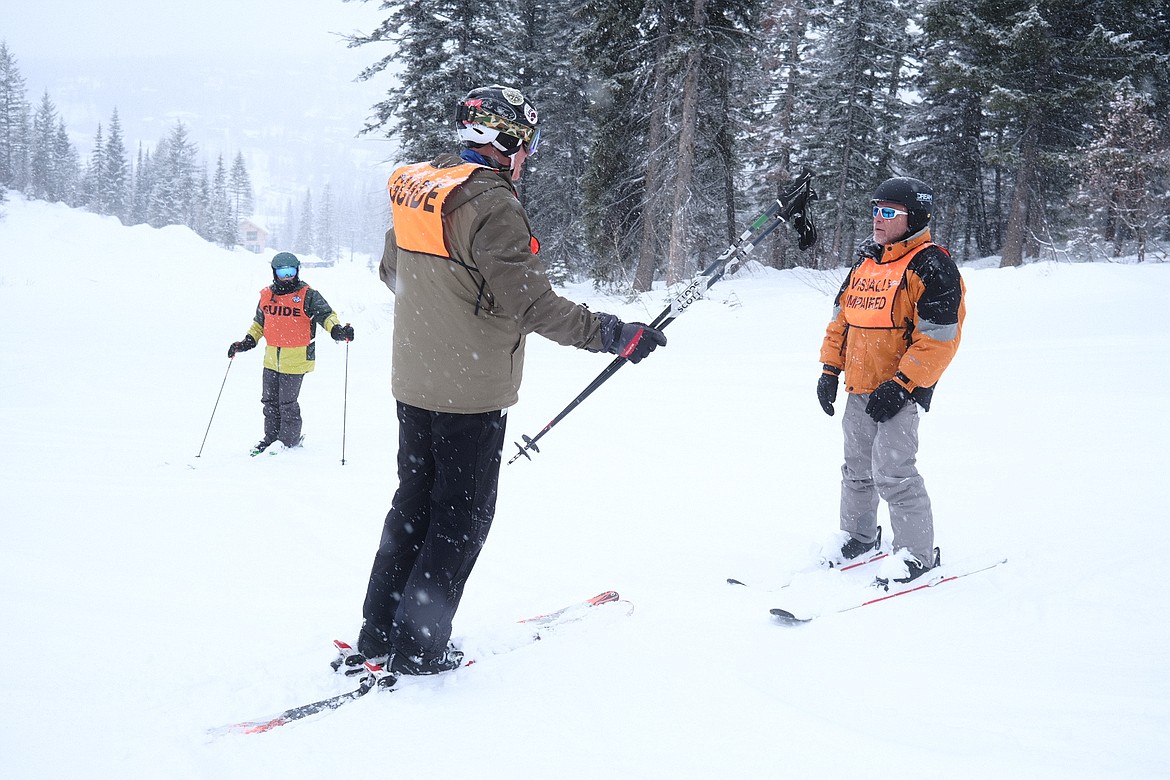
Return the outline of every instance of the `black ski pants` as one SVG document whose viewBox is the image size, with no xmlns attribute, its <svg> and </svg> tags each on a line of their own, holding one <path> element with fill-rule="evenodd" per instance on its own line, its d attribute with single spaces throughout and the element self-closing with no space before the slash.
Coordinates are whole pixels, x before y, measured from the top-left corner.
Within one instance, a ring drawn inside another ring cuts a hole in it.
<svg viewBox="0 0 1170 780">
<path fill-rule="evenodd" d="M 305 374 L 287 374 L 264 368 L 262 380 L 262 399 L 264 422 L 264 440 L 270 443 L 279 440 L 289 447 L 296 446 L 300 439 L 302 428 L 302 420 L 299 402 L 299 395 Z"/>
<path fill-rule="evenodd" d="M 506 420 L 506 411 L 466 414 L 432 412 L 398 402 L 397 411 L 399 423 L 398 486 L 384 524 L 381 540 L 374 560 L 363 611 L 365 630 L 388 638 L 395 652 L 425 659 L 441 656 L 448 646 L 454 617 L 468 578 L 484 544 L 494 516 Z"/>
</svg>

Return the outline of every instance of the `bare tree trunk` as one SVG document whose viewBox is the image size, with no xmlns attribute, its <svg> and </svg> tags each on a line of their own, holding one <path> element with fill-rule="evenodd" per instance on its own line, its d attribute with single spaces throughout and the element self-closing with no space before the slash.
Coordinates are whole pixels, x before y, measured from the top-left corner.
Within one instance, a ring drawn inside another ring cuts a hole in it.
<svg viewBox="0 0 1170 780">
<path fill-rule="evenodd" d="M 1022 265 L 1026 241 L 1030 193 L 1035 163 L 1036 151 L 1035 126 L 1030 122 L 1021 140 L 1020 159 L 1016 174 L 1015 185 L 1011 200 L 1001 255 L 1001 267 L 1012 267 Z"/>
<path fill-rule="evenodd" d="M 805 35 L 807 12 L 802 3 L 797 2 L 785 9 L 792 13 L 788 36 L 788 47 L 784 64 L 788 69 L 788 75 L 785 81 L 782 101 L 777 122 L 777 136 L 784 138 L 791 138 L 794 121 L 800 54 L 800 44 Z M 786 145 L 780 149 L 779 168 L 776 191 L 777 198 L 782 195 L 791 181 L 791 149 Z M 781 240 L 772 240 L 771 265 L 776 268 L 784 268 L 788 266 L 788 250 L 789 242 Z"/>
<path fill-rule="evenodd" d="M 659 255 L 658 231 L 661 226 L 658 221 L 661 216 L 662 179 L 661 150 L 664 134 L 666 109 L 670 102 L 666 94 L 668 79 L 666 60 L 668 52 L 669 30 L 663 28 L 655 47 L 654 89 L 651 98 L 652 108 L 649 120 L 648 153 L 646 165 L 641 230 L 636 270 L 633 285 L 634 292 L 644 292 L 651 289 Z"/>
<path fill-rule="evenodd" d="M 692 36 L 685 65 L 676 180 L 672 207 L 667 280 L 668 284 L 674 284 L 683 280 L 687 274 L 686 226 L 688 222 L 691 178 L 694 164 L 698 93 L 699 67 L 702 56 L 702 50 L 693 34 L 701 28 L 705 4 L 705 0 L 694 0 Z"/>
</svg>

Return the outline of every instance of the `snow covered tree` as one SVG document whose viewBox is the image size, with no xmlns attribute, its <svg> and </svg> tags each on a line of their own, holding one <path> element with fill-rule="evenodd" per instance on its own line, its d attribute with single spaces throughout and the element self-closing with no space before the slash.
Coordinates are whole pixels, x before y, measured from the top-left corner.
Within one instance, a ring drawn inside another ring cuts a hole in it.
<svg viewBox="0 0 1170 780">
<path fill-rule="evenodd" d="M 585 0 L 573 13 L 582 26 L 573 44 L 576 65 L 588 76 L 587 88 L 589 145 L 582 182 L 582 213 L 588 249 L 593 258 L 587 273 L 599 284 L 615 284 L 624 281 L 628 266 L 638 258 L 638 237 L 646 187 L 643 150 L 646 144 L 646 125 L 638 98 L 637 63 L 647 56 L 639 24 L 643 3 L 637 0 Z"/>
<path fill-rule="evenodd" d="M 100 213 L 116 216 L 125 223 L 128 219 L 129 211 L 131 173 L 118 111 L 115 107 L 112 114 L 101 163 L 100 192 L 100 199 L 106 210 Z"/>
<path fill-rule="evenodd" d="M 221 153 L 217 158 L 216 167 L 212 178 L 210 198 L 211 202 L 212 240 L 224 247 L 233 247 L 239 242 L 239 231 L 238 224 L 233 216 L 233 211 L 229 195 L 227 170 Z"/>
<path fill-rule="evenodd" d="M 229 177 L 228 192 L 233 222 L 237 229 L 240 221 L 252 216 L 254 205 L 254 194 L 242 152 L 237 152 Z"/>
<path fill-rule="evenodd" d="M 1106 96 L 1116 92 L 1120 81 L 1139 61 L 1139 47 L 1129 35 L 1119 34 L 1105 25 L 1121 17 L 1113 12 L 1110 0 L 970 0 L 961 10 L 970 17 L 969 36 L 955 55 L 965 68 L 979 71 L 985 85 L 983 107 L 995 143 L 985 153 L 1003 162 L 1010 180 L 1001 253 L 1003 266 L 1021 265 L 1026 251 L 1033 254 L 1041 236 L 1049 240 L 1062 212 L 1051 207 L 1066 204 L 1073 184 L 1073 155 L 1089 139 L 1092 118 L 1106 107 Z"/>
<path fill-rule="evenodd" d="M 133 172 L 130 202 L 127 224 L 132 225 L 145 224 L 149 221 L 151 196 L 154 185 L 154 168 L 150 152 L 139 143 Z"/>
<path fill-rule="evenodd" d="M 1154 182 L 1165 182 L 1170 170 L 1170 150 L 1163 130 L 1152 116 L 1152 101 L 1128 87 L 1112 99 L 1110 111 L 1098 130 L 1099 134 L 1086 149 L 1083 166 L 1087 174 L 1088 193 L 1085 201 L 1103 213 L 1103 237 L 1112 244 L 1113 257 L 1120 257 L 1130 237 L 1139 262 L 1144 261 L 1152 231 L 1167 222 L 1167 195 Z"/>
<path fill-rule="evenodd" d="M 314 233 L 315 221 L 311 189 L 306 191 L 298 222 L 298 227 L 292 251 L 299 255 L 306 255 L 312 253 L 315 245 L 315 238 Z"/>
<path fill-rule="evenodd" d="M 187 128 L 179 120 L 168 137 L 160 141 L 153 158 L 153 178 L 149 209 L 149 224 L 155 227 L 170 225 L 184 225 L 194 227 L 194 207 L 198 194 L 198 185 L 196 164 L 197 146 L 190 140 Z"/>
<path fill-rule="evenodd" d="M 316 217 L 316 224 L 314 232 L 314 241 L 315 253 L 318 257 L 327 262 L 333 262 L 337 259 L 339 252 L 335 205 L 330 185 L 326 184 L 323 189 Z"/>
<path fill-rule="evenodd" d="M 57 159 L 56 138 L 57 115 L 55 106 L 46 90 L 34 115 L 31 141 L 30 168 L 30 179 L 26 193 L 32 198 L 47 200 L 57 200 L 60 189 L 58 178 L 59 172 L 56 168 Z"/>
<path fill-rule="evenodd" d="M 895 148 L 899 144 L 903 107 L 897 96 L 905 83 L 905 60 L 909 45 L 907 14 L 904 5 L 894 0 L 836 0 L 815 18 L 815 42 L 804 64 L 814 76 L 807 95 L 808 126 L 816 130 L 809 139 L 808 162 L 818 175 L 820 238 L 817 257 L 825 268 L 851 262 L 858 243 L 870 233 L 869 195 L 879 182 L 897 173 L 913 175 L 913 171 L 896 170 Z"/>
<path fill-rule="evenodd" d="M 359 80 L 369 80 L 388 68 L 402 70 L 385 99 L 374 106 L 375 115 L 361 132 L 378 132 L 399 142 L 398 161 L 426 160 L 453 148 L 453 112 L 456 101 L 474 87 L 495 83 L 515 85 L 517 70 L 512 34 L 518 14 L 514 0 L 485 3 L 478 0 L 434 0 L 425 4 L 406 0 L 384 0 L 379 7 L 390 14 L 372 33 L 349 36 L 350 45 L 392 44 L 391 52 L 361 72 Z"/>
<path fill-rule="evenodd" d="M 99 200 L 98 189 L 98 181 L 102 173 L 102 163 L 105 143 L 103 138 L 102 127 L 99 123 L 96 131 L 89 162 L 84 173 L 82 183 L 82 193 L 85 206 L 92 212 L 101 214 L 105 213 Z"/>
<path fill-rule="evenodd" d="M 5 43 L 0 40 L 0 188 L 6 187 L 23 191 L 27 187 L 31 173 L 31 124 L 29 107 L 27 101 L 25 82 L 15 58 L 9 51 Z"/>
<path fill-rule="evenodd" d="M 744 140 L 746 164 L 744 174 L 748 192 L 748 209 L 754 215 L 786 191 L 795 176 L 799 175 L 808 156 L 806 140 L 813 129 L 804 115 L 805 99 L 813 76 L 803 62 L 806 50 L 813 44 L 808 33 L 813 17 L 813 0 L 777 0 L 765 5 L 758 31 L 758 67 L 749 75 L 745 90 L 752 101 Z M 815 254 L 790 252 L 791 241 L 776 239 L 767 247 L 767 262 L 778 269 L 815 261 Z M 820 182 L 814 178 L 814 186 L 819 188 Z"/>
</svg>

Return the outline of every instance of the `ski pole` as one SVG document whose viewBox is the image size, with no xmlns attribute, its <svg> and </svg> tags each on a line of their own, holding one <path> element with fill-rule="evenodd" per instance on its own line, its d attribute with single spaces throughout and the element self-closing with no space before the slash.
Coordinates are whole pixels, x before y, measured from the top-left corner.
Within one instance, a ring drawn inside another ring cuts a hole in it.
<svg viewBox="0 0 1170 780">
<path fill-rule="evenodd" d="M 199 458 L 205 445 L 207 437 L 225 385 L 228 374 L 234 358 L 229 358 L 228 366 L 215 403 L 212 414 L 210 419 L 198 453 L 196 457 Z"/>
<path fill-rule="evenodd" d="M 816 230 L 807 204 L 817 196 L 811 189 L 812 172 L 806 169 L 788 190 L 752 221 L 739 239 L 690 282 L 651 323 L 650 327 L 661 330 L 676 319 L 729 271 L 746 259 L 757 245 L 782 223 L 795 222 L 801 230 L 801 249 L 806 249 L 816 242 Z M 522 435 L 524 446 L 516 442 L 519 451 L 508 462 L 509 466 L 522 456 L 531 460 L 528 450 L 539 453 L 536 443 L 564 418 L 629 361 L 620 355 L 612 361 L 589 385 L 534 437 Z"/>
<path fill-rule="evenodd" d="M 346 342 L 344 379 L 343 392 L 343 426 L 342 449 L 341 464 L 345 466 L 346 460 L 345 456 L 346 436 L 347 406 L 348 388 L 348 369 L 349 343 L 348 339 Z"/>
</svg>

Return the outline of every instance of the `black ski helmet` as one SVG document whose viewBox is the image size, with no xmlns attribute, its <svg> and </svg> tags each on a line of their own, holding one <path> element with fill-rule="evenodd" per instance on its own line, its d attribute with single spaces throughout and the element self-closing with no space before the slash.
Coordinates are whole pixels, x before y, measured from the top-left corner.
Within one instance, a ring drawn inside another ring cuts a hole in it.
<svg viewBox="0 0 1170 780">
<path fill-rule="evenodd" d="M 882 182 L 874 192 L 870 203 L 875 205 L 881 201 L 896 203 L 905 207 L 908 213 L 908 234 L 914 234 L 926 227 L 932 217 L 933 205 L 933 189 L 921 180 L 908 177 L 895 177 Z"/>
<path fill-rule="evenodd" d="M 509 156 L 516 153 L 522 144 L 526 145 L 530 153 L 535 152 L 540 133 L 538 112 L 518 89 L 500 85 L 492 85 L 473 89 L 456 105 L 455 122 L 459 137 L 465 147 L 490 145 Z"/>
</svg>

